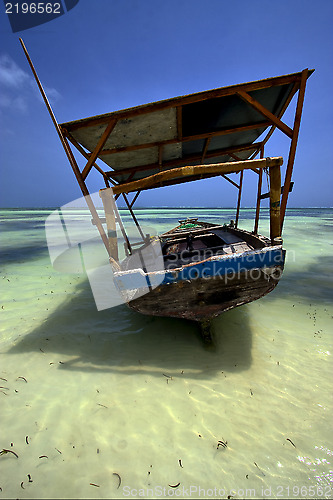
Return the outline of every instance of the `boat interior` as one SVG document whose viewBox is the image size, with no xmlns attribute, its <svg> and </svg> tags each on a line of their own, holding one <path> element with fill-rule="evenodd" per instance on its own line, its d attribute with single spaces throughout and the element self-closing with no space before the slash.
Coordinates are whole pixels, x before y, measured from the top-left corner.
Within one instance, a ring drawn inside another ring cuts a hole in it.
<svg viewBox="0 0 333 500">
<path fill-rule="evenodd" d="M 230 255 L 262 248 L 270 244 L 268 239 L 254 235 L 246 231 L 234 228 L 233 221 L 229 225 L 225 224 L 223 226 L 199 222 L 195 219 L 189 219 L 185 221 L 179 221 L 181 225 L 166 233 L 160 236 L 164 261 L 166 269 L 174 269 L 187 264 L 193 261 L 199 262 L 215 255 Z M 188 226 L 192 226 L 189 230 Z"/>
</svg>

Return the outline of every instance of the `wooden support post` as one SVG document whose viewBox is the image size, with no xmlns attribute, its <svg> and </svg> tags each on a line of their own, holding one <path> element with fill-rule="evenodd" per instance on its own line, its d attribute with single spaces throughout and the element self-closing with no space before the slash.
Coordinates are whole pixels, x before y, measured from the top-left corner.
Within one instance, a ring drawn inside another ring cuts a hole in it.
<svg viewBox="0 0 333 500">
<path fill-rule="evenodd" d="M 131 209 L 134 205 L 134 204 L 138 197 L 141 192 L 141 190 L 138 190 L 131 202 L 130 205 Z"/>
<path fill-rule="evenodd" d="M 204 320 L 199 323 L 200 327 L 200 332 L 203 340 L 205 344 L 211 345 L 213 341 L 212 334 L 212 328 L 211 321 L 209 318 L 208 320 Z"/>
<path fill-rule="evenodd" d="M 254 229 L 254 234 L 258 234 L 258 230 L 260 211 L 261 192 L 262 186 L 262 169 L 259 169 L 259 174 L 258 183 L 257 194 L 256 211 Z M 260 150 L 260 158 L 264 158 L 264 146 L 262 146 Z"/>
<path fill-rule="evenodd" d="M 281 177 L 280 166 L 269 166 L 270 190 L 270 236 L 272 245 L 280 243 L 281 244 L 279 240 L 281 235 L 280 216 L 280 207 L 281 185 Z"/>
<path fill-rule="evenodd" d="M 240 179 L 238 197 L 237 206 L 236 217 L 235 226 L 237 229 L 238 225 L 239 215 L 240 210 L 241 196 L 242 192 L 242 188 L 244 171 L 243 169 L 240 173 Z"/>
<path fill-rule="evenodd" d="M 115 215 L 113 207 L 112 198 L 112 192 L 108 189 L 99 190 L 99 194 L 102 200 L 105 214 L 107 227 L 109 247 L 109 255 L 116 261 L 118 261 L 118 250 L 117 239 L 116 226 Z"/>
<path fill-rule="evenodd" d="M 129 210 L 134 222 L 135 223 L 140 234 L 144 241 L 145 237 L 145 236 L 135 215 L 133 211 L 125 193 L 122 193 L 123 197 L 128 209 Z"/>
<path fill-rule="evenodd" d="M 118 223 L 124 239 L 125 241 L 125 249 L 126 255 L 131 254 L 132 254 L 132 250 L 131 245 L 129 239 L 127 235 L 120 216 L 117 205 L 115 202 L 112 208 L 113 208 L 114 211 L 116 223 L 117 221 Z M 101 191 L 103 191 L 107 189 L 105 188 L 100 190 L 100 195 L 102 199 Z M 114 188 L 109 188 L 112 189 Z"/>
<path fill-rule="evenodd" d="M 260 212 L 260 200 L 262 184 L 262 170 L 261 168 L 259 172 L 258 183 L 257 194 L 256 211 L 254 229 L 254 234 L 256 234 L 258 233 L 258 229 Z"/>
<path fill-rule="evenodd" d="M 68 159 L 85 199 L 93 218 L 107 251 L 109 247 L 107 238 L 90 195 L 89 191 L 80 172 L 74 156 L 66 138 L 65 138 L 57 121 L 42 85 L 24 43 L 21 37 L 19 40 L 27 59 L 47 109 L 57 132 Z"/>
<path fill-rule="evenodd" d="M 64 136 L 74 146 L 75 146 L 78 151 L 88 160 L 89 160 L 89 155 L 79 143 L 68 133 L 66 129 L 61 129 Z M 95 163 L 94 162 L 93 166 L 103 177 L 106 187 L 110 187 L 110 185 L 106 173 Z"/>
<path fill-rule="evenodd" d="M 307 78 L 308 76 L 308 68 L 302 71 L 299 93 L 295 116 L 294 123 L 292 139 L 289 154 L 284 184 L 284 188 L 281 203 L 280 223 L 282 231 L 285 214 L 289 192 L 292 175 L 293 166 L 295 158 L 297 144 L 299 132 L 303 104 Z"/>
</svg>

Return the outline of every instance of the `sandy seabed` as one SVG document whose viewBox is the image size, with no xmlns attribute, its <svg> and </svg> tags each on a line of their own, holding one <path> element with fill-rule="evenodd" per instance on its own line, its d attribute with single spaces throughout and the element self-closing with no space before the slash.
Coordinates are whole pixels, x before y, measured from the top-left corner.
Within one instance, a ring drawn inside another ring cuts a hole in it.
<svg viewBox="0 0 333 500">
<path fill-rule="evenodd" d="M 197 326 L 187 321 L 142 316 L 122 305 L 98 313 L 86 276 L 62 273 L 53 270 L 49 260 L 41 221 L 46 214 L 20 211 L 11 218 L 7 211 L 2 219 L 5 223 L 1 285 L 0 397 L 1 401 L 1 462 L 0 498 L 135 498 L 139 497 L 248 498 L 332 498 L 333 475 L 332 410 L 332 278 L 329 263 L 332 258 L 332 244 L 326 238 L 331 235 L 332 211 L 319 215 L 289 214 L 285 229 L 285 247 L 291 250 L 283 278 L 274 292 L 258 301 L 223 314 L 213 322 L 214 346 L 203 345 Z M 300 222 L 307 225 L 308 242 L 302 245 Z M 316 236 L 316 245 L 311 240 L 311 230 Z"/>
</svg>

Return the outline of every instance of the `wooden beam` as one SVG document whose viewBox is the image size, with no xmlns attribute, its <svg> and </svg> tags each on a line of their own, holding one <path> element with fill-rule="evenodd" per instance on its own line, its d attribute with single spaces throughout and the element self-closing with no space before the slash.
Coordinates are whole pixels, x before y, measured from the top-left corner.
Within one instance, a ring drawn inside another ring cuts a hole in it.
<svg viewBox="0 0 333 500">
<path fill-rule="evenodd" d="M 91 169 L 103 147 L 110 134 L 114 128 L 117 122 L 116 120 L 111 120 L 107 126 L 100 139 L 95 149 L 89 157 L 89 159 L 87 163 L 82 172 L 82 176 L 84 180 L 85 179 L 89 173 Z"/>
<path fill-rule="evenodd" d="M 110 248 L 108 240 L 93 201 L 91 198 L 89 191 L 83 179 L 76 161 L 73 153 L 68 143 L 68 139 L 63 136 L 64 142 L 66 143 L 68 151 L 68 157 L 73 170 L 86 202 L 92 216 L 93 222 L 96 226 L 105 247 L 107 251 L 110 257 Z M 109 186 L 106 177 L 105 181 L 107 189 Z"/>
<path fill-rule="evenodd" d="M 203 163 L 208 150 L 209 144 L 211 140 L 210 136 L 209 138 L 206 139 L 205 142 L 202 153 L 201 159 L 201 163 Z"/>
<path fill-rule="evenodd" d="M 263 145 L 263 142 L 262 142 L 254 144 L 257 146 L 257 147 L 255 151 L 253 153 L 249 158 L 250 159 L 254 159 L 260 151 Z"/>
<path fill-rule="evenodd" d="M 242 146 L 236 146 L 224 149 L 216 150 L 206 153 L 206 158 L 229 155 L 233 152 L 237 152 L 249 150 L 255 150 L 261 146 L 261 143 L 255 143 Z M 130 167 L 122 169 L 117 170 L 107 171 L 104 173 L 109 177 L 116 177 L 122 176 L 128 173 L 135 172 L 147 171 L 156 169 L 160 168 L 158 162 L 153 164 L 143 165 L 135 167 Z M 200 161 L 202 153 L 198 154 L 189 155 L 184 158 L 175 159 L 173 160 L 165 161 L 163 165 L 165 169 L 175 166 L 185 165 L 190 162 L 195 161 Z"/>
<path fill-rule="evenodd" d="M 224 174 L 220 175 L 230 183 L 232 184 L 238 189 L 241 187 L 235 182 Z"/>
<path fill-rule="evenodd" d="M 253 124 L 253 123 L 241 126 L 210 132 L 198 134 L 187 136 L 182 137 L 181 142 L 188 142 L 196 140 L 212 138 L 244 131 L 249 130 L 261 128 L 268 128 L 271 124 L 270 120 L 257 123 Z M 105 149 L 99 153 L 99 156 L 109 155 L 118 153 L 134 151 L 150 148 L 163 146 L 165 145 L 179 143 L 178 137 L 162 141 L 158 141 L 146 143 L 115 148 L 109 149 Z"/>
<path fill-rule="evenodd" d="M 280 219 L 281 229 L 281 233 L 282 231 L 283 225 L 289 192 L 292 175 L 292 173 L 295 157 L 301 119 L 306 85 L 306 83 L 308 76 L 308 71 L 306 68 L 302 73 L 300 87 L 296 109 L 294 123 L 292 140 L 291 142 L 288 160 L 285 176 L 284 187 L 281 203 Z"/>
<path fill-rule="evenodd" d="M 230 153 L 230 156 L 236 161 L 242 161 L 241 158 L 239 158 L 236 154 L 232 153 Z"/>
<path fill-rule="evenodd" d="M 165 187 L 175 185 L 179 185 L 185 183 L 193 182 L 199 180 L 220 176 L 222 174 L 216 173 L 211 173 L 213 174 L 199 175 L 195 175 L 187 177 L 173 179 L 162 181 L 160 185 L 155 187 Z"/>
<path fill-rule="evenodd" d="M 158 160 L 159 168 L 162 168 L 163 156 L 163 147 L 161 144 L 158 148 Z"/>
<path fill-rule="evenodd" d="M 109 181 L 110 181 L 113 186 L 116 185 L 118 185 L 118 182 L 115 182 L 112 178 L 108 177 L 107 177 Z M 106 175 L 105 171 L 104 174 Z"/>
<path fill-rule="evenodd" d="M 63 133 L 72 144 L 87 160 L 89 160 L 90 154 L 85 151 L 84 149 L 73 137 L 66 129 L 63 129 Z M 104 171 L 95 163 L 94 162 L 93 166 L 104 178 L 106 183 L 107 183 L 108 179 Z M 106 184 L 108 188 L 109 186 L 110 185 Z"/>
<path fill-rule="evenodd" d="M 288 107 L 297 91 L 299 90 L 300 82 L 301 81 L 296 81 L 293 86 L 292 92 L 289 95 L 283 107 L 278 116 L 281 119 L 284 113 Z M 268 141 L 272 135 L 277 126 L 273 125 L 262 141 L 262 144 L 265 145 Z"/>
<path fill-rule="evenodd" d="M 267 164 L 274 165 L 281 165 L 284 160 L 280 157 L 265 159 L 247 160 L 239 162 L 231 162 L 215 164 L 190 166 L 180 167 L 158 173 L 141 179 L 113 187 L 114 194 L 131 192 L 140 189 L 149 189 L 161 186 L 164 181 L 174 180 L 180 178 L 180 179 L 197 175 L 204 179 L 206 175 L 215 174 L 224 174 L 236 172 L 239 172 L 245 169 L 258 168 L 263 168 L 267 166 Z"/>
<path fill-rule="evenodd" d="M 145 236 L 135 215 L 130 204 L 126 195 L 123 191 L 122 194 L 122 195 L 129 211 L 134 221 L 141 236 L 144 241 L 145 237 Z"/>
<path fill-rule="evenodd" d="M 118 120 L 132 117 L 156 111 L 162 110 L 215 98 L 227 96 L 236 94 L 240 91 L 250 92 L 256 90 L 287 84 L 300 81 L 300 73 L 293 74 L 270 78 L 253 82 L 245 83 L 201 92 L 194 94 L 183 96 L 147 104 L 123 110 L 116 111 L 103 115 L 87 118 L 79 121 L 62 123 L 69 130 L 74 130 L 79 128 L 88 127 L 105 123 L 108 123 L 110 119 L 115 118 Z"/>
<path fill-rule="evenodd" d="M 246 92 L 242 91 L 239 91 L 238 94 L 241 98 L 264 116 L 270 120 L 274 125 L 282 131 L 289 137 L 291 138 L 293 133 L 289 126 L 288 126 L 256 100 Z"/>
<path fill-rule="evenodd" d="M 81 175 L 77 164 L 73 154 L 65 137 L 62 130 L 57 121 L 42 85 L 23 41 L 20 37 L 19 39 L 22 47 L 31 69 L 40 92 L 55 128 L 63 147 L 73 171 L 80 187 L 83 195 L 85 196 L 89 195 L 89 191 L 84 182 Z"/>
<path fill-rule="evenodd" d="M 108 241 L 102 225 L 88 189 L 81 174 L 73 153 L 70 147 L 67 139 L 64 135 L 62 130 L 56 119 L 43 87 L 40 81 L 31 59 L 23 41 L 20 37 L 19 39 L 22 47 L 31 69 L 43 100 L 45 104 L 56 130 L 69 162 L 83 194 L 93 219 L 94 220 L 101 237 L 106 249 L 108 251 Z"/>
<path fill-rule="evenodd" d="M 131 209 L 132 208 L 136 200 L 141 192 L 141 190 L 138 190 L 130 204 Z"/>
<path fill-rule="evenodd" d="M 280 238 L 281 234 L 280 219 L 280 207 L 281 185 L 281 180 L 280 165 L 274 166 L 269 166 L 270 190 L 270 236 L 272 245 L 277 244 L 276 238 Z"/>
<path fill-rule="evenodd" d="M 129 176 L 126 180 L 126 183 L 130 182 L 134 176 L 135 174 L 135 172 L 131 172 Z"/>
<path fill-rule="evenodd" d="M 182 141 L 182 106 L 177 106 L 176 110 L 177 116 L 177 137 L 178 141 Z"/>
<path fill-rule="evenodd" d="M 260 197 L 261 201 L 263 199 L 269 198 L 270 196 L 269 191 L 268 193 L 262 194 Z M 294 184 L 292 181 L 290 184 L 290 187 L 289 192 L 291 192 Z M 282 195 L 284 190 L 284 186 L 282 186 L 281 189 L 281 195 Z"/>
<path fill-rule="evenodd" d="M 237 206 L 236 215 L 235 226 L 237 229 L 238 225 L 239 216 L 241 199 L 243 180 L 244 171 L 243 169 L 240 173 L 240 179 L 238 195 Z"/>
</svg>

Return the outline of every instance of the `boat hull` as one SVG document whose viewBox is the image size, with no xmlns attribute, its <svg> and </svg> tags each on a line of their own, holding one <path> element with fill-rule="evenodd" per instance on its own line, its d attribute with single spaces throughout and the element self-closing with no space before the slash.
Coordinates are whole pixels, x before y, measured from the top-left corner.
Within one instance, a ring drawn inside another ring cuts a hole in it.
<svg viewBox="0 0 333 500">
<path fill-rule="evenodd" d="M 280 247 L 272 247 L 263 251 L 249 252 L 245 255 L 239 255 L 226 258 L 215 258 L 176 270 L 166 272 L 164 280 L 161 284 L 144 294 L 128 302 L 129 306 L 138 312 L 148 315 L 183 318 L 200 322 L 214 318 L 223 312 L 258 299 L 270 292 L 276 287 L 283 271 L 285 256 L 285 250 Z"/>
</svg>

